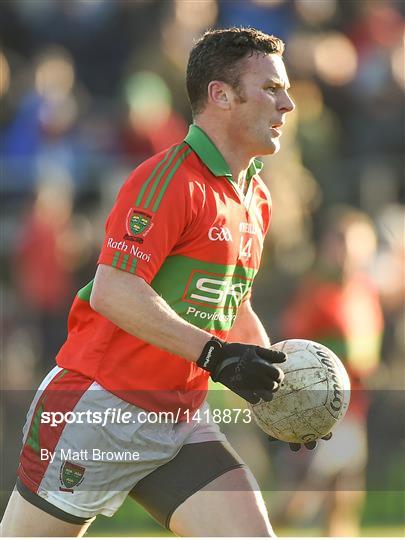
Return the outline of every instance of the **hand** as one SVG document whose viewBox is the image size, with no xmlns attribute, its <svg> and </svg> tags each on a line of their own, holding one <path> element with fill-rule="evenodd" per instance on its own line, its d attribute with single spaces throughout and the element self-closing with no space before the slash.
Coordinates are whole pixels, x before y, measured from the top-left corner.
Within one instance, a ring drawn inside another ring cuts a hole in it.
<svg viewBox="0 0 405 540">
<path fill-rule="evenodd" d="M 198 366 L 210 372 L 212 380 L 220 382 L 237 394 L 252 404 L 258 403 L 260 399 L 269 402 L 279 387 L 284 378 L 284 374 L 280 367 L 273 365 L 286 361 L 286 355 L 282 352 L 253 345 L 238 343 L 227 343 L 213 337 L 205 346 L 197 362 Z"/>
<path fill-rule="evenodd" d="M 295 452 L 299 451 L 302 445 L 301 443 L 288 443 L 290 448 L 293 452 Z M 317 445 L 317 441 L 310 441 L 312 442 L 304 443 L 304 445 L 307 449 L 311 450 L 315 449 Z M 332 436 L 331 432 L 326 435 L 322 437 L 321 438 L 321 439 L 326 440 L 330 440 Z M 272 441 L 277 441 L 279 440 L 271 436 L 268 436 L 269 440 Z"/>
</svg>

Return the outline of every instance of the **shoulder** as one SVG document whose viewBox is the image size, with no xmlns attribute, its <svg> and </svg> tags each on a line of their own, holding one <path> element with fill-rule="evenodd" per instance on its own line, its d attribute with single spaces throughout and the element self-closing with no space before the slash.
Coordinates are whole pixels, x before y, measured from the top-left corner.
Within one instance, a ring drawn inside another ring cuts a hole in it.
<svg viewBox="0 0 405 540">
<path fill-rule="evenodd" d="M 151 184 L 156 184 L 166 185 L 170 184 L 179 186 L 180 185 L 188 186 L 199 182 L 202 178 L 203 171 L 198 166 L 198 158 L 188 144 L 183 141 L 155 155 L 146 160 L 136 167 L 130 174 L 125 184 L 129 188 L 137 187 L 142 182 L 146 188 Z"/>
<path fill-rule="evenodd" d="M 117 200 L 126 200 L 131 199 L 134 207 L 153 213 L 163 208 L 173 211 L 173 209 L 187 208 L 187 213 L 200 208 L 204 201 L 207 179 L 196 155 L 189 145 L 183 141 L 157 154 L 146 160 L 133 170 L 121 188 Z"/>
</svg>

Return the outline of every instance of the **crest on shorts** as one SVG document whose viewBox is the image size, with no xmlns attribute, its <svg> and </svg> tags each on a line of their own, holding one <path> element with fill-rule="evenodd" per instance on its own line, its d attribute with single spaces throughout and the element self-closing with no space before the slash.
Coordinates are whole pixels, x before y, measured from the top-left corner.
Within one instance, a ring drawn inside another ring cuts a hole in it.
<svg viewBox="0 0 405 540">
<path fill-rule="evenodd" d="M 135 236 L 143 234 L 149 229 L 151 225 L 151 221 L 152 217 L 150 215 L 143 212 L 135 209 L 131 209 L 128 213 L 127 218 L 127 232 L 129 236 Z"/>
<path fill-rule="evenodd" d="M 68 461 L 64 461 L 61 467 L 60 472 L 60 481 L 63 487 L 64 488 L 59 488 L 63 491 L 69 491 L 73 492 L 73 488 L 78 486 L 83 480 L 85 469 L 86 468 Z"/>
</svg>

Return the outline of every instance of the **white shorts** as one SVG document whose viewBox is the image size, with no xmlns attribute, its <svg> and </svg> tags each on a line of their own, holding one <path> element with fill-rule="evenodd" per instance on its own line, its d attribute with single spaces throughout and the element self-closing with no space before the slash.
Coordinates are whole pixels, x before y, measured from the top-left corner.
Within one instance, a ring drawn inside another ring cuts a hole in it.
<svg viewBox="0 0 405 540">
<path fill-rule="evenodd" d="M 161 418 L 120 399 L 96 383 L 79 374 L 56 367 L 44 379 L 31 405 L 24 428 L 24 443 L 20 458 L 18 478 L 24 489 L 39 496 L 64 512 L 79 518 L 90 518 L 100 514 L 110 516 L 114 514 L 129 493 L 139 481 L 174 458 L 184 445 L 212 441 L 226 441 L 217 424 L 210 422 L 207 402 L 201 406 L 198 420 L 177 423 L 166 417 Z"/>
</svg>

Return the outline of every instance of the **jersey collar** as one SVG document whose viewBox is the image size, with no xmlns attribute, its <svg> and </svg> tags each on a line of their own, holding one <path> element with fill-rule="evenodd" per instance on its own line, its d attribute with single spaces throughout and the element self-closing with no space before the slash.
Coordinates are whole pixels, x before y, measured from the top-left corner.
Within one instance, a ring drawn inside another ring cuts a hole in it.
<svg viewBox="0 0 405 540">
<path fill-rule="evenodd" d="M 194 124 L 191 124 L 185 141 L 197 154 L 212 173 L 217 177 L 224 176 L 228 178 L 228 180 L 232 181 L 232 175 L 228 165 L 224 158 L 215 145 L 204 131 L 199 127 Z M 256 174 L 260 172 L 263 167 L 263 163 L 255 157 L 251 162 L 247 172 L 247 179 L 248 181 Z"/>
</svg>

